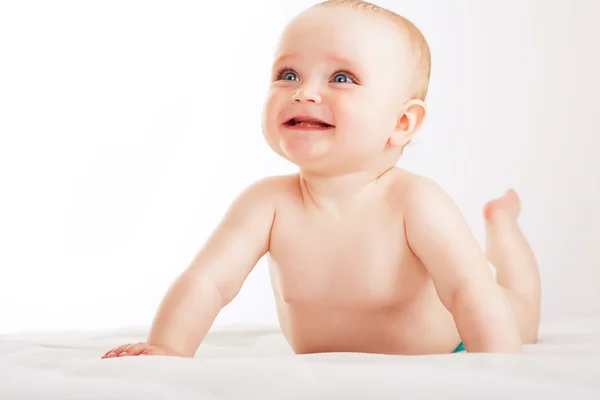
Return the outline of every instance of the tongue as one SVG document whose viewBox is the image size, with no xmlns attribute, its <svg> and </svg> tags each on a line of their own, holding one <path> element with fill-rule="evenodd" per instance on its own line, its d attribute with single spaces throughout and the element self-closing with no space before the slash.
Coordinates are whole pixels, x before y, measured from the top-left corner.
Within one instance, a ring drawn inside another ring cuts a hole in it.
<svg viewBox="0 0 600 400">
<path fill-rule="evenodd" d="M 298 122 L 293 126 L 301 128 L 314 129 L 322 129 L 330 127 L 326 124 L 318 122 L 312 121 L 300 121 L 302 122 Z"/>
</svg>

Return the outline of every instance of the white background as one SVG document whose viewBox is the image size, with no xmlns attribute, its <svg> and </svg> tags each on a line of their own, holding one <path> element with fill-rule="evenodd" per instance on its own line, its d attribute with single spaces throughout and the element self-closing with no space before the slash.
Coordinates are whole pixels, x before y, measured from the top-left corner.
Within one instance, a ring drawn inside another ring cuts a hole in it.
<svg viewBox="0 0 600 400">
<path fill-rule="evenodd" d="M 0 9 L 0 332 L 66 329 L 106 329 L 148 326 L 164 293 L 176 275 L 185 269 L 240 189 L 263 176 L 293 172 L 295 168 L 271 153 L 261 136 L 260 115 L 267 88 L 271 58 L 280 30 L 293 15 L 316 1 L 226 1 L 221 2 L 79 1 L 3 1 Z M 486 200 L 513 185 L 523 198 L 522 224 L 537 254 L 543 276 L 543 319 L 600 313 L 600 211 L 600 163 L 596 154 L 600 143 L 598 125 L 600 2 L 579 0 L 528 1 L 486 0 L 393 0 L 376 2 L 410 18 L 423 30 L 431 45 L 433 57 L 429 120 L 399 165 L 438 180 L 456 200 L 483 245 L 481 209 Z M 277 323 L 265 262 L 261 262 L 250 276 L 237 299 L 221 313 L 215 323 Z"/>
</svg>

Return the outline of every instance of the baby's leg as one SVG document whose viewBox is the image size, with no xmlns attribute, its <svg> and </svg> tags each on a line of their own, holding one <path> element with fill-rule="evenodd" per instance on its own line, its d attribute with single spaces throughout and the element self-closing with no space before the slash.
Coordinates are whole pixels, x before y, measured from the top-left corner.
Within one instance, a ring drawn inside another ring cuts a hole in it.
<svg viewBox="0 0 600 400">
<path fill-rule="evenodd" d="M 497 283 L 503 287 L 515 313 L 523 342 L 528 344 L 537 342 L 538 329 L 540 321 L 541 295 L 541 286 L 538 266 L 534 255 L 526 239 L 520 229 L 517 221 L 520 211 L 520 201 L 517 194 L 514 190 L 509 190 L 503 197 L 488 202 L 483 210 L 486 223 L 486 255 L 497 271 Z"/>
</svg>

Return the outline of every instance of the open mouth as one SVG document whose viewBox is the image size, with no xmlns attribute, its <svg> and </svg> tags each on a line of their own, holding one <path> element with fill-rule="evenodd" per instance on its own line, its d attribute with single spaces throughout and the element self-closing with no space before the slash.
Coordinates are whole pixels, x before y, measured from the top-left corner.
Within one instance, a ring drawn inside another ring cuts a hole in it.
<svg viewBox="0 0 600 400">
<path fill-rule="evenodd" d="M 329 129 L 334 127 L 334 126 L 316 118 L 308 117 L 295 117 L 288 120 L 284 123 L 284 127 L 285 126 L 292 129 L 303 129 L 312 130 Z"/>
</svg>

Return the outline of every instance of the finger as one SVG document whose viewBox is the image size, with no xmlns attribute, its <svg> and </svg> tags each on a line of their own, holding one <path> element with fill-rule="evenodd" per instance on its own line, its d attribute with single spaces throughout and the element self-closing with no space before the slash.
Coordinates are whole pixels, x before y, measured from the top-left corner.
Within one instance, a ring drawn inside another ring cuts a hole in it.
<svg viewBox="0 0 600 400">
<path fill-rule="evenodd" d="M 150 345 L 146 343 L 139 343 L 133 344 L 124 349 L 119 355 L 120 357 L 123 356 L 134 356 L 138 355 L 149 347 L 150 347 Z"/>
<path fill-rule="evenodd" d="M 102 357 L 103 358 L 107 358 L 109 354 L 113 353 L 116 349 L 117 348 L 114 348 L 110 350 L 105 353 Z"/>
<path fill-rule="evenodd" d="M 162 348 L 160 347 L 150 346 L 150 347 L 143 351 L 140 355 L 166 355 L 166 351 Z"/>
<path fill-rule="evenodd" d="M 125 344 L 116 348 L 110 353 L 107 356 L 107 358 L 119 357 L 117 356 L 124 350 L 132 344 Z"/>
</svg>

